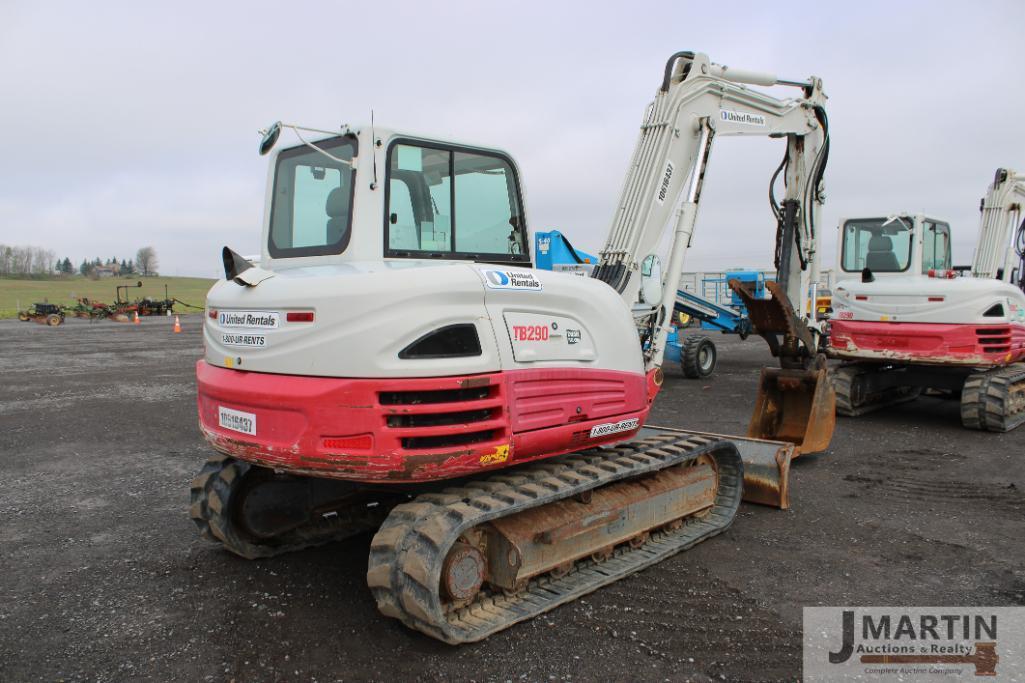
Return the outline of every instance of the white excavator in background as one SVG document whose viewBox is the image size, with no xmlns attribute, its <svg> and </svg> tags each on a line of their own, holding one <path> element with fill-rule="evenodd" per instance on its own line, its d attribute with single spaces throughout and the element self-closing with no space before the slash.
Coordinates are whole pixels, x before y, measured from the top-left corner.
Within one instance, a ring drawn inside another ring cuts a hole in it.
<svg viewBox="0 0 1025 683">
<path fill-rule="evenodd" d="M 981 224 L 970 277 L 957 277 L 950 260 L 950 229 L 947 223 L 921 215 L 842 220 L 838 262 L 842 272 L 861 276 L 840 282 L 835 288 L 828 354 L 846 362 L 833 372 L 838 414 L 853 416 L 917 397 L 923 388 L 960 394 L 962 424 L 967 428 L 1006 432 L 1025 422 L 1025 248 L 1025 176 L 1000 168 L 980 205 Z"/>
<path fill-rule="evenodd" d="M 216 452 L 193 482 L 191 514 L 204 536 L 247 558 L 265 557 L 375 529 L 367 581 L 382 612 L 449 644 L 479 640 L 692 546 L 729 527 L 743 495 L 786 504 L 786 472 L 791 454 L 827 449 L 834 425 L 833 397 L 818 350 L 821 328 L 807 316 L 808 290 L 817 275 L 817 234 L 829 137 L 821 79 L 794 82 L 714 64 L 705 55 L 681 52 L 670 57 L 654 100 L 646 111 L 606 246 L 592 278 L 533 269 L 518 168 L 502 150 L 363 126 L 324 131 L 275 124 L 265 134 L 260 153 L 271 150 L 284 127 L 291 128 L 303 144 L 275 151 L 271 160 L 259 267 L 224 248 L 225 277 L 208 292 L 204 359 L 197 363 L 199 421 Z M 785 367 L 766 371 L 750 433 L 779 441 L 724 437 L 643 426 L 662 381 L 661 364 L 685 253 L 692 238 L 706 164 L 716 135 L 765 136 L 785 139 L 785 198 L 776 206 L 778 283 L 773 300 L 754 302 L 765 321 L 758 326 Z M 797 97 L 779 100 L 748 85 L 795 87 Z M 746 467 L 738 451 L 767 453 L 771 468 Z M 665 270 L 657 251 L 668 225 L 672 232 Z"/>
</svg>

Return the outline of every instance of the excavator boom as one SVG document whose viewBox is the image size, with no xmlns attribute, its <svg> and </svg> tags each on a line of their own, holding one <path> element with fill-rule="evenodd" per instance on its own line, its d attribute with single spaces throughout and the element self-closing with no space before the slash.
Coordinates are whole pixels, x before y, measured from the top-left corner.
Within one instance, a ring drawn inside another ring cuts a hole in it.
<svg viewBox="0 0 1025 683">
<path fill-rule="evenodd" d="M 668 59 L 661 86 L 646 112 L 605 246 L 593 275 L 616 289 L 634 307 L 635 317 L 648 339 L 644 360 L 649 370 L 661 365 L 687 249 L 693 239 L 703 182 L 716 136 L 785 138 L 786 154 L 769 187 L 785 172 L 785 193 L 781 202 L 771 201 L 777 230 L 775 257 L 777 280 L 770 286 L 771 300 L 756 299 L 736 281 L 730 285 L 745 301 L 757 333 L 764 337 L 786 372 L 770 369 L 763 372 L 749 436 L 794 442 L 799 452 L 816 452 L 828 447 L 834 426 L 832 391 L 826 379 L 824 360 L 817 354 L 821 328 L 808 306 L 810 288 L 818 279 L 817 225 L 824 196 L 823 178 L 828 155 L 829 137 L 822 80 L 814 77 L 800 82 L 714 64 L 704 55 L 680 51 Z M 781 100 L 747 86 L 783 85 L 798 88 L 801 96 Z M 657 252 L 668 225 L 670 230 L 668 266 L 663 273 Z M 661 279 L 656 288 L 643 280 Z"/>
</svg>

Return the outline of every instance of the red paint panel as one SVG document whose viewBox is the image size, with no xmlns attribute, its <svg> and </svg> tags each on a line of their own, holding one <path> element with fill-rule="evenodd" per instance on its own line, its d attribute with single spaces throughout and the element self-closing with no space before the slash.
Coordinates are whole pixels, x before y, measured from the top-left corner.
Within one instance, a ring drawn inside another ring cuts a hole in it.
<svg viewBox="0 0 1025 683">
<path fill-rule="evenodd" d="M 456 477 L 576 450 L 582 447 L 622 441 L 635 433 L 636 429 L 590 439 L 591 426 L 635 418 L 642 424 L 648 413 L 647 380 L 643 375 L 601 370 L 547 369 L 437 378 L 355 379 L 278 375 L 225 369 L 197 362 L 198 408 L 201 429 L 209 442 L 221 452 L 254 463 L 302 473 L 361 481 L 412 482 Z M 218 426 L 218 406 L 256 415 L 257 436 L 243 434 Z"/>
<path fill-rule="evenodd" d="M 978 366 L 1001 365 L 1025 359 L 1025 326 L 1017 323 L 989 325 L 853 321 L 832 320 L 830 330 L 830 348 L 843 357 L 859 357 L 939 364 L 958 364 Z"/>
<path fill-rule="evenodd" d="M 520 370 L 505 373 L 510 399 L 510 412 L 514 433 L 562 425 L 573 422 L 609 417 L 642 410 L 645 406 L 645 378 L 641 375 L 617 371 L 563 368 L 559 369 Z"/>
</svg>

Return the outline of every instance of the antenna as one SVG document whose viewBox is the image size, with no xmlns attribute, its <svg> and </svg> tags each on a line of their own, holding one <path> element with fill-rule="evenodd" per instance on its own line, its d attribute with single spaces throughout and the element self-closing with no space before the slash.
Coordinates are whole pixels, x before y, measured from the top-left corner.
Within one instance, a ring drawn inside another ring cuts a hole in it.
<svg viewBox="0 0 1025 683">
<path fill-rule="evenodd" d="M 377 144 L 376 135 L 374 127 L 374 112 L 372 106 L 370 110 L 371 128 L 371 151 L 373 166 L 373 181 L 370 189 L 374 191 L 377 187 L 377 178 L 376 155 L 375 148 Z"/>
</svg>

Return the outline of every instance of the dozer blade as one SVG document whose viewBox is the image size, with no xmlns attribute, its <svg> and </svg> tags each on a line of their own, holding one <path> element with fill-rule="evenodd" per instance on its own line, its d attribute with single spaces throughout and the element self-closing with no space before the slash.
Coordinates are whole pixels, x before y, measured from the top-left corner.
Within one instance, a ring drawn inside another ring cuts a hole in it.
<svg viewBox="0 0 1025 683">
<path fill-rule="evenodd" d="M 749 425 L 748 437 L 789 442 L 795 445 L 794 456 L 826 450 L 830 443 L 835 426 L 835 411 L 836 397 L 826 368 L 811 370 L 763 368 L 754 411 Z"/>
<path fill-rule="evenodd" d="M 688 430 L 684 433 L 699 435 L 710 439 L 730 441 L 737 447 L 744 465 L 743 490 L 742 497 L 743 501 L 785 509 L 789 509 L 789 472 L 791 459 L 795 454 L 794 443 L 746 437 L 698 432 Z M 656 435 L 660 433 L 680 433 L 684 430 L 651 425 L 645 425 L 638 434 L 638 438 Z"/>
</svg>

